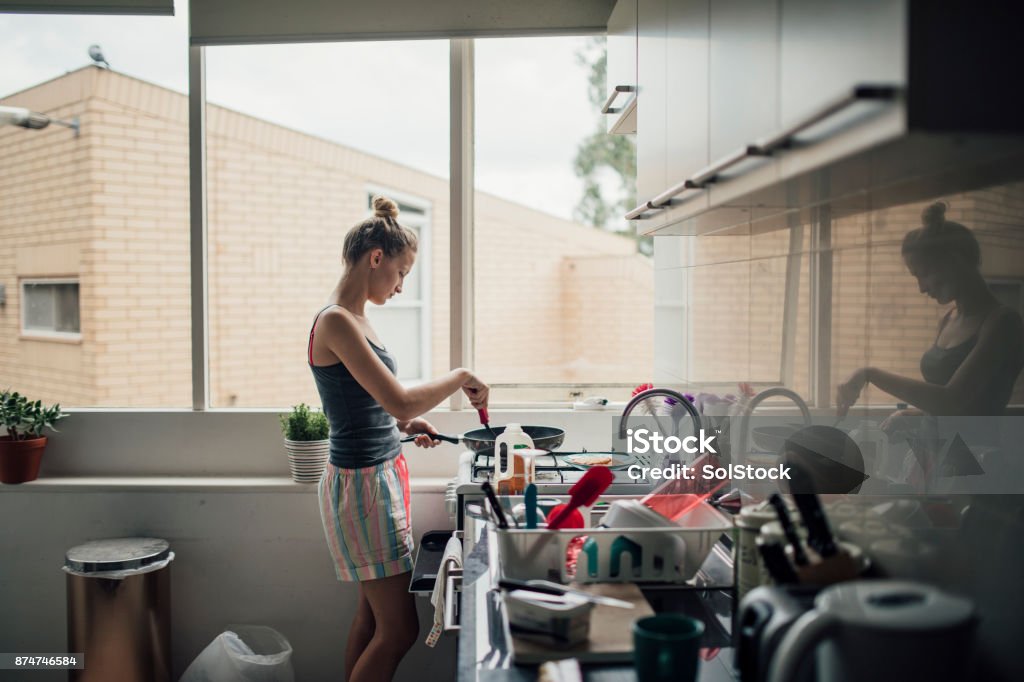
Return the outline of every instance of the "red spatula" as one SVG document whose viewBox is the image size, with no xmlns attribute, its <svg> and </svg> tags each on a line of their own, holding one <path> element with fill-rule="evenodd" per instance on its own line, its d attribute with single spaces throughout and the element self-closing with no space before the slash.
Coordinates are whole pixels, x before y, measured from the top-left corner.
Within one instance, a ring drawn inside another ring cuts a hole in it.
<svg viewBox="0 0 1024 682">
<path fill-rule="evenodd" d="M 579 481 L 569 489 L 570 499 L 568 504 L 556 506 L 548 517 L 547 524 L 548 529 L 557 529 L 562 528 L 577 507 L 592 505 L 598 498 L 612 483 L 614 476 L 609 468 L 602 466 L 597 466 L 589 469 Z"/>
</svg>

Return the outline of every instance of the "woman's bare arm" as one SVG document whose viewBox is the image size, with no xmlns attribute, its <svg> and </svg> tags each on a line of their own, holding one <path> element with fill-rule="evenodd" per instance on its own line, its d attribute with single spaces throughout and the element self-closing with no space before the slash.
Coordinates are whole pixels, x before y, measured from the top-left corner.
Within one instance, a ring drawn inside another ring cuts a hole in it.
<svg viewBox="0 0 1024 682">
<path fill-rule="evenodd" d="M 1000 373 L 1019 369 L 1023 333 L 1020 317 L 1012 310 L 1005 308 L 990 316 L 981 327 L 976 344 L 946 385 L 938 385 L 903 376 L 874 367 L 864 368 L 864 380 L 901 400 L 932 414 L 945 415 L 970 414 L 973 406 L 984 396 Z"/>
<path fill-rule="evenodd" d="M 462 368 L 454 370 L 438 378 L 411 388 L 404 387 L 371 348 L 358 324 L 350 312 L 341 308 L 334 308 L 322 315 L 318 330 L 326 345 L 346 366 L 360 385 L 392 415 L 400 421 L 407 421 L 427 412 L 460 388 L 466 388 L 475 406 L 486 407 L 487 387 L 468 370 Z"/>
</svg>

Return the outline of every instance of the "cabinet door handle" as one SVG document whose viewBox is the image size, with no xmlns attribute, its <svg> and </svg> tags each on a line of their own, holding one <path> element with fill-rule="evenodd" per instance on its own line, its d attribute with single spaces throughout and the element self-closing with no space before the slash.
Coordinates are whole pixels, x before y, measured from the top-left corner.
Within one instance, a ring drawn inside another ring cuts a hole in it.
<svg viewBox="0 0 1024 682">
<path fill-rule="evenodd" d="M 625 85 L 616 85 L 612 92 L 608 97 L 601 109 L 601 114 L 614 114 L 619 113 L 624 109 L 621 107 L 612 109 L 613 103 L 620 93 L 631 93 L 636 91 L 635 86 Z"/>
<path fill-rule="evenodd" d="M 779 149 L 787 147 L 792 143 L 794 137 L 805 130 L 849 107 L 856 103 L 864 101 L 892 101 L 898 98 L 902 92 L 902 87 L 889 85 L 857 84 L 848 91 L 837 97 L 800 121 L 785 129 L 756 141 L 753 146 L 758 148 L 762 154 L 770 154 Z"/>
<path fill-rule="evenodd" d="M 725 156 L 688 178 L 638 206 L 624 216 L 626 220 L 646 219 L 653 213 L 683 202 L 677 200 L 678 195 L 687 190 L 701 190 L 717 180 L 722 172 L 746 159 L 759 156 L 770 156 L 775 152 L 789 147 L 798 134 L 858 102 L 867 101 L 894 101 L 904 92 L 900 86 L 886 85 L 859 84 L 798 122 L 769 136 L 764 137 Z"/>
</svg>

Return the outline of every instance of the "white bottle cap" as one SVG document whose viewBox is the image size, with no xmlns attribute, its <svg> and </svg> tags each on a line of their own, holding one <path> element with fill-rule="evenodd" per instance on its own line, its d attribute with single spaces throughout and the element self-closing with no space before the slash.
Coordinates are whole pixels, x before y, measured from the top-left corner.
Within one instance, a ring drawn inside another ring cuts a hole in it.
<svg viewBox="0 0 1024 682">
<path fill-rule="evenodd" d="M 520 423 L 510 423 L 506 425 L 503 433 L 523 433 Z"/>
</svg>

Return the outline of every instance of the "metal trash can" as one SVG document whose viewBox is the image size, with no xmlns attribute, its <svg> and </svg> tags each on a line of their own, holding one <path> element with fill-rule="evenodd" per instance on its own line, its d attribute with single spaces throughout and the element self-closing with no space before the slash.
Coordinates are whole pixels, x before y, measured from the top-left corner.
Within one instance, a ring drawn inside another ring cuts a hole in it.
<svg viewBox="0 0 1024 682">
<path fill-rule="evenodd" d="M 154 538 L 119 538 L 94 541 L 74 547 L 67 552 L 63 569 L 66 573 L 68 645 L 67 652 L 84 653 L 84 669 L 70 671 L 71 682 L 171 682 L 170 615 L 170 563 L 174 558 L 167 541 Z"/>
</svg>

